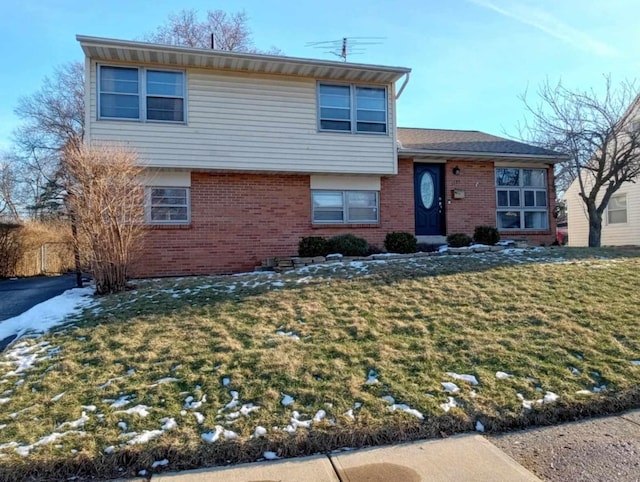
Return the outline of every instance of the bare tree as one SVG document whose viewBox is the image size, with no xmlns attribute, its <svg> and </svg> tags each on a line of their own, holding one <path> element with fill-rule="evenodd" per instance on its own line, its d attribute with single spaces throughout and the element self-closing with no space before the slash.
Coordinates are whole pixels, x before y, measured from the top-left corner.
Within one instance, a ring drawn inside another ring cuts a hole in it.
<svg viewBox="0 0 640 482">
<path fill-rule="evenodd" d="M 144 169 L 139 163 L 136 154 L 124 147 L 111 145 L 86 146 L 82 145 L 77 148 L 70 148 L 65 151 L 64 161 L 67 177 L 67 198 L 71 213 L 75 217 L 78 229 L 78 250 L 89 263 L 98 294 L 107 294 L 125 290 L 132 261 L 141 244 L 144 216 L 144 191 L 139 179 Z"/>
<path fill-rule="evenodd" d="M 57 69 L 52 77 L 46 77 L 41 88 L 33 94 L 19 99 L 15 112 L 22 122 L 13 134 L 17 153 L 11 162 L 20 166 L 23 182 L 30 185 L 32 193 L 30 205 L 34 217 L 39 218 L 50 209 L 56 210 L 61 204 L 55 200 L 60 198 L 60 193 L 64 188 L 59 182 L 62 175 L 61 168 L 61 154 L 69 146 L 80 146 L 84 137 L 84 65 L 80 62 L 72 62 L 63 65 Z"/>
<path fill-rule="evenodd" d="M 640 99 L 636 83 L 627 81 L 614 86 L 609 76 L 605 78 L 604 92 L 572 90 L 560 83 L 553 85 L 547 80 L 538 90 L 538 100 L 536 104 L 529 103 L 526 92 L 522 97 L 530 117 L 521 131 L 530 142 L 565 153 L 568 157 L 567 161 L 559 165 L 556 171 L 559 190 L 565 190 L 574 182 L 578 183 L 580 197 L 584 203 L 589 222 L 589 246 L 598 247 L 601 243 L 602 216 L 612 195 L 626 182 L 634 182 L 640 174 L 640 124 L 633 120 L 640 115 Z"/>
<path fill-rule="evenodd" d="M 20 222 L 20 216 L 15 198 L 17 191 L 18 178 L 16 172 L 15 167 L 6 159 L 0 159 L 0 220 L 10 220 Z"/>
<path fill-rule="evenodd" d="M 196 9 L 185 9 L 177 13 L 170 14 L 166 23 L 157 28 L 155 32 L 148 34 L 144 37 L 147 41 L 164 44 L 208 49 L 212 48 L 212 35 L 213 37 L 213 49 L 242 52 L 278 54 L 279 50 L 273 47 L 267 51 L 261 51 L 255 48 L 251 36 L 251 30 L 248 25 L 249 19 L 245 11 L 241 11 L 233 13 L 228 13 L 222 10 L 208 10 L 205 19 L 201 20 Z"/>
</svg>

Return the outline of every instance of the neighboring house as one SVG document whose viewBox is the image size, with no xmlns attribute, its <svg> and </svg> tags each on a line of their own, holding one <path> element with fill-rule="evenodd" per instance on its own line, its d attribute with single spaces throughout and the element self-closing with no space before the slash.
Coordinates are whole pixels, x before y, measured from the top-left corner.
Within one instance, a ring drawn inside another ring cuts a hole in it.
<svg viewBox="0 0 640 482">
<path fill-rule="evenodd" d="M 610 246 L 640 245 L 640 184 L 627 182 L 612 196 L 603 214 L 601 237 L 601 246 Z M 579 195 L 580 190 L 578 182 L 574 181 L 563 196 L 566 205 L 568 226 L 568 246 L 588 246 L 589 223 L 586 206 Z M 602 192 L 598 199 L 602 199 Z"/>
<path fill-rule="evenodd" d="M 86 137 L 89 143 L 114 141 L 132 147 L 146 167 L 147 223 L 144 252 L 136 266 L 137 276 L 222 273 L 251 269 L 265 257 L 295 254 L 301 237 L 354 233 L 380 248 L 388 231 L 414 232 L 422 242 L 440 243 L 448 233 L 461 232 L 472 233 L 476 225 L 498 225 L 504 237 L 527 240 L 533 244 L 552 243 L 555 237 L 553 164 L 561 159 L 560 154 L 475 131 L 455 131 L 396 128 L 396 81 L 403 79 L 401 94 L 411 69 L 189 48 L 77 36 L 86 56 Z"/>
<path fill-rule="evenodd" d="M 601 240 L 601 246 L 615 246 L 640 245 L 640 185 L 636 182 L 625 182 L 611 197 L 602 215 Z M 589 234 L 589 220 L 586 206 L 580 195 L 580 185 L 577 177 L 562 196 L 566 206 L 568 229 L 568 245 L 576 247 L 583 246 L 588 246 Z M 624 113 L 621 121 L 623 126 L 628 126 L 629 130 L 637 133 L 640 129 L 640 95 L 638 95 Z M 594 172 L 586 169 L 581 173 L 587 195 L 590 191 L 594 182 Z M 605 186 L 600 191 L 596 200 L 598 206 L 604 197 Z"/>
</svg>

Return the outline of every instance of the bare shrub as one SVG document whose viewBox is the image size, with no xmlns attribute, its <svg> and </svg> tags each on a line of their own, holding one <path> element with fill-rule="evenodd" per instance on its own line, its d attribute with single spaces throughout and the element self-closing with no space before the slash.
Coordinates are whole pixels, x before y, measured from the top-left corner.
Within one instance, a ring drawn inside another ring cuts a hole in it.
<svg viewBox="0 0 640 482">
<path fill-rule="evenodd" d="M 75 216 L 78 229 L 78 243 L 80 251 L 87 260 L 95 282 L 97 295 L 125 291 L 130 267 L 136 250 L 140 247 L 144 220 L 144 191 L 139 179 L 143 169 L 137 162 L 137 155 L 123 146 L 109 145 L 95 145 L 69 149 L 65 154 L 64 161 L 68 178 L 67 197 L 71 215 Z"/>
</svg>

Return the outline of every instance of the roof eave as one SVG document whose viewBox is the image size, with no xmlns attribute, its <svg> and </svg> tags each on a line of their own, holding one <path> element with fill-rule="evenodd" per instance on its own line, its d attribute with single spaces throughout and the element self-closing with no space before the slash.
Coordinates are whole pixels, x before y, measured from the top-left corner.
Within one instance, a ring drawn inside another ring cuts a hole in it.
<svg viewBox="0 0 640 482">
<path fill-rule="evenodd" d="M 429 158 L 441 158 L 445 157 L 459 159 L 470 158 L 468 159 L 485 160 L 522 161 L 554 164 L 568 160 L 568 157 L 560 154 L 556 155 L 534 154 L 518 154 L 512 153 L 490 152 L 459 151 L 443 150 L 404 149 L 398 149 L 398 156 L 401 158 L 410 158 L 414 157 Z"/>
<path fill-rule="evenodd" d="M 225 70 L 237 70 L 302 76 L 307 77 L 316 77 L 318 73 L 325 72 L 328 78 L 351 80 L 360 80 L 369 79 L 373 82 L 388 83 L 394 82 L 410 72 L 411 68 L 352 63 L 261 54 L 246 53 L 168 45 L 77 35 L 76 38 L 86 55 L 91 58 L 110 61 L 129 61 L 132 52 L 142 52 L 147 57 L 155 53 L 155 57 L 175 55 L 175 61 L 171 64 L 198 67 L 220 64 L 235 65 L 239 67 L 219 67 Z M 107 49 L 115 49 L 120 58 L 113 59 L 112 50 L 106 55 Z M 194 59 L 193 65 L 189 64 L 188 59 Z"/>
</svg>

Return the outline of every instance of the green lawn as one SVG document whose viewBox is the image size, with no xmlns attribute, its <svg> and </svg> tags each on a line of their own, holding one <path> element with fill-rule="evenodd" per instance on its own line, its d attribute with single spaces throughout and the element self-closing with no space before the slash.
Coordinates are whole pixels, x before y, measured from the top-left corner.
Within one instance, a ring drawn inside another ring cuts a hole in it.
<svg viewBox="0 0 640 482">
<path fill-rule="evenodd" d="M 326 265 L 280 275 L 259 273 L 227 277 L 203 277 L 139 281 L 134 291 L 99 299 L 82 317 L 50 334 L 7 349 L 0 370 L 0 448 L 0 480 L 63 479 L 73 476 L 132 476 L 166 458 L 169 464 L 153 470 L 181 469 L 220 463 L 258 460 L 268 451 L 283 457 L 474 430 L 478 421 L 489 432 L 538 423 L 545 423 L 640 405 L 640 338 L 640 250 L 590 250 L 559 248 Z M 451 373 L 473 375 L 478 385 L 456 378 Z M 18 362 L 31 361 L 31 366 L 15 374 Z"/>
</svg>

